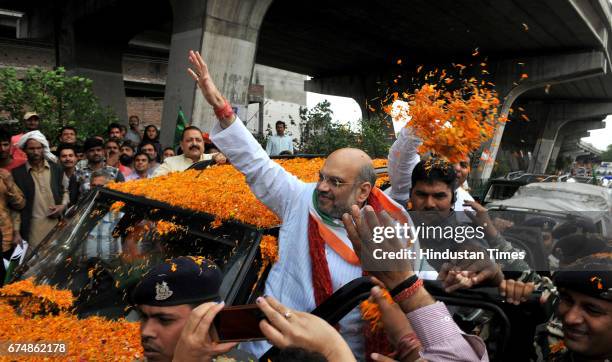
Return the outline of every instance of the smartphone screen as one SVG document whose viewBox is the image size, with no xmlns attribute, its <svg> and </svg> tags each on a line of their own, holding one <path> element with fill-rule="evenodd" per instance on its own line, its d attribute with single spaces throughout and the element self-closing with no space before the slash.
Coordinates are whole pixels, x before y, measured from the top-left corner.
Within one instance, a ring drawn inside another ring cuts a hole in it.
<svg viewBox="0 0 612 362">
<path fill-rule="evenodd" d="M 266 317 L 254 303 L 250 305 L 232 306 L 223 309 L 217 314 L 213 322 L 219 342 L 245 341 L 265 339 L 259 327 L 259 322 Z"/>
</svg>

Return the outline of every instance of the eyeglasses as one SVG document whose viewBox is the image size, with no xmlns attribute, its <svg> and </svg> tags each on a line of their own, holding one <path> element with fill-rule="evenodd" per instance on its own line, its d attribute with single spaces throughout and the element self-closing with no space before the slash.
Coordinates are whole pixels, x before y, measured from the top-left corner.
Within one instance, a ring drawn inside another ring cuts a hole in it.
<svg viewBox="0 0 612 362">
<path fill-rule="evenodd" d="M 330 177 L 325 175 L 320 172 L 319 173 L 319 178 L 318 182 L 321 183 L 321 182 L 325 182 L 331 187 L 335 188 L 339 188 L 344 185 L 354 185 L 355 183 L 344 182 L 339 179 L 334 177 Z"/>
</svg>

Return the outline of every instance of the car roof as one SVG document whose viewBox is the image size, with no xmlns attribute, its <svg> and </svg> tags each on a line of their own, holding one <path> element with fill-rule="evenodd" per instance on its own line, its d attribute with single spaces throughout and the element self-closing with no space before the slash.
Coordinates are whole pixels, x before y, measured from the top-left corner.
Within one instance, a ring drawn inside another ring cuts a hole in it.
<svg viewBox="0 0 612 362">
<path fill-rule="evenodd" d="M 554 212 L 559 212 L 568 213 L 597 211 L 598 212 L 610 212 L 612 209 L 612 190 L 604 187 L 589 184 L 575 183 L 552 182 L 550 183 L 534 183 L 523 186 L 509 199 L 493 202 L 488 205 L 491 208 L 508 208 L 529 209 Z"/>
</svg>

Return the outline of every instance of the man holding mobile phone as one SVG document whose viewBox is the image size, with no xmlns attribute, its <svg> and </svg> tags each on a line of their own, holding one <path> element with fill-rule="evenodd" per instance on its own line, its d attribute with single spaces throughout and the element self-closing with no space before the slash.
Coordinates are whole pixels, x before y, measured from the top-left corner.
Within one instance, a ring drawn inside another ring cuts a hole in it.
<svg viewBox="0 0 612 362">
<path fill-rule="evenodd" d="M 206 309 L 206 314 L 216 315 L 223 307 L 224 303 L 220 301 L 219 290 L 223 278 L 222 273 L 218 266 L 205 258 L 188 256 L 170 259 L 154 267 L 144 276 L 133 292 L 132 299 L 139 311 L 141 322 L 141 341 L 147 361 L 172 361 L 177 343 L 192 311 L 194 308 Z M 214 344 L 209 336 L 203 338 L 212 346 L 207 349 L 211 354 L 211 358 L 217 355 L 225 353 L 234 347 L 236 343 L 228 343 Z"/>
</svg>

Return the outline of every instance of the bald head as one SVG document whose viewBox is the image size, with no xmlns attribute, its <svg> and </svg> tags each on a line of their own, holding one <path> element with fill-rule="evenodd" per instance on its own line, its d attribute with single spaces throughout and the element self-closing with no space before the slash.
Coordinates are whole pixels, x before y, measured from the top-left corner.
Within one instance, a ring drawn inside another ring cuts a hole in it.
<svg viewBox="0 0 612 362">
<path fill-rule="evenodd" d="M 371 190 L 375 186 L 376 177 L 371 158 L 364 152 L 358 149 L 350 148 L 344 148 L 336 151 L 329 155 L 320 172 L 320 180 L 317 185 L 318 205 L 323 212 L 335 218 L 340 218 L 343 213 L 349 212 L 352 205 L 356 205 L 361 206 L 369 195 Z"/>
<path fill-rule="evenodd" d="M 366 164 L 372 164 L 372 160 L 368 154 L 361 150 L 356 148 L 342 148 L 333 152 L 329 155 L 327 159 L 328 161 L 336 158 L 337 157 L 345 160 L 348 162 L 359 162 L 362 166 Z"/>
<path fill-rule="evenodd" d="M 352 148 L 342 148 L 330 153 L 323 167 L 328 166 L 344 174 L 345 176 L 360 182 L 369 182 L 374 185 L 376 178 L 372 160 L 369 155 L 360 149 Z"/>
</svg>

